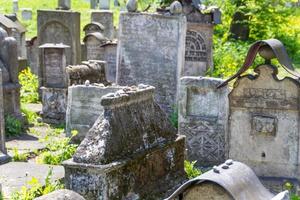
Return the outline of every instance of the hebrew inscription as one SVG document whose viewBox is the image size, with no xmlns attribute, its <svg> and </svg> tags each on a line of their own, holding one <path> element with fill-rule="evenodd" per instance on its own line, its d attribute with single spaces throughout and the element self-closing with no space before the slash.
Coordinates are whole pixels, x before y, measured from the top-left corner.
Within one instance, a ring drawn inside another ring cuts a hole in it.
<svg viewBox="0 0 300 200">
<path fill-rule="evenodd" d="M 198 32 L 189 30 L 188 32 L 187 30 L 186 43 L 186 48 L 185 59 L 186 61 L 197 62 L 206 62 L 207 60 L 207 48 L 205 44 L 205 42 L 202 36 Z"/>
<path fill-rule="evenodd" d="M 277 121 L 275 117 L 267 116 L 256 115 L 252 116 L 252 132 L 255 134 L 263 134 L 267 136 L 274 136 L 276 135 L 276 131 Z"/>
</svg>

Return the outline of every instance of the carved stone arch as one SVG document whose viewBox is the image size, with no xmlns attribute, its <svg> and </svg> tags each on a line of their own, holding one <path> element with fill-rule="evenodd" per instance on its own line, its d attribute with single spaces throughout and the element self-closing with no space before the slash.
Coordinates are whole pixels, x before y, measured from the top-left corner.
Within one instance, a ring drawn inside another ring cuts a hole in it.
<svg viewBox="0 0 300 200">
<path fill-rule="evenodd" d="M 195 62 L 207 62 L 207 47 L 205 43 L 205 41 L 202 35 L 198 32 L 190 30 L 187 31 L 186 40 L 186 46 L 185 59 L 186 61 Z"/>
</svg>

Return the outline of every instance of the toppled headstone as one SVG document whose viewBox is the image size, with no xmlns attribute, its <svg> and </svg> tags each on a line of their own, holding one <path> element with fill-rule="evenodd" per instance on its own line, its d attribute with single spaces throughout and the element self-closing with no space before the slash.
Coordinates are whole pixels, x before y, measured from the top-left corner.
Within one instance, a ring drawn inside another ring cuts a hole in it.
<svg viewBox="0 0 300 200">
<path fill-rule="evenodd" d="M 268 191 L 261 183 L 258 178 L 252 170 L 246 165 L 240 162 L 229 160 L 224 163 L 218 166 L 216 166 L 211 170 L 189 181 L 184 184 L 178 189 L 168 198 L 165 200 L 174 200 L 175 198 L 180 196 L 182 200 L 193 200 L 201 198 L 201 200 L 219 199 L 222 200 L 276 200 L 289 200 L 288 190 L 277 195 L 276 196 Z"/>
<path fill-rule="evenodd" d="M 83 85 L 70 86 L 68 89 L 68 102 L 66 118 L 66 131 L 68 136 L 72 136 L 71 135 L 72 130 L 77 130 L 78 134 L 72 138 L 72 141 L 79 143 L 82 141 L 90 129 L 98 118 L 103 112 L 104 110 L 100 103 L 101 101 L 101 97 L 109 93 L 113 93 L 123 88 L 119 86 L 107 86 L 96 84 L 87 86 Z"/>
<path fill-rule="evenodd" d="M 113 16 L 113 12 L 109 10 L 102 10 L 98 11 L 92 11 L 91 16 L 91 20 L 92 22 L 96 22 L 101 24 L 104 26 L 103 35 L 107 38 L 111 40 L 114 38 L 114 25 Z"/>
<path fill-rule="evenodd" d="M 108 86 L 108 82 L 106 81 L 105 70 L 106 62 L 102 61 L 91 61 L 93 60 L 84 62 L 80 65 L 71 65 L 67 67 L 66 72 L 68 76 L 68 85 L 77 85 L 84 84 L 87 79 L 91 83 L 101 83 Z"/>
<path fill-rule="evenodd" d="M 180 90 L 178 100 L 178 122 L 179 134 L 186 135 L 186 141 L 188 152 L 188 158 L 191 162 L 196 160 L 198 166 L 212 166 L 224 162 L 228 155 L 228 146 L 226 145 L 228 141 L 228 133 L 227 129 L 229 108 L 228 96 L 229 90 L 228 86 L 221 89 L 215 89 L 223 81 L 221 79 L 201 77 L 182 77 L 180 84 Z"/>
<path fill-rule="evenodd" d="M 22 13 L 22 19 L 26 21 L 29 20 L 33 19 L 32 18 L 32 9 L 30 8 L 23 8 L 21 9 L 22 11 L 21 15 Z"/>
<path fill-rule="evenodd" d="M 71 190 L 61 189 L 62 190 L 57 190 L 46 195 L 40 196 L 42 197 L 35 198 L 35 200 L 85 200 L 82 196 L 75 192 Z"/>
<path fill-rule="evenodd" d="M 179 183 L 184 177 L 183 163 L 184 161 L 184 136 L 176 136 L 176 129 L 172 127 L 171 123 L 159 106 L 154 101 L 154 87 L 143 85 L 139 85 L 139 87 L 128 87 L 114 93 L 108 94 L 101 99 L 101 105 L 104 109 L 103 113 L 97 120 L 83 141 L 78 148 L 72 159 L 63 163 L 66 171 L 66 187 L 76 191 L 87 199 L 97 199 L 101 198 L 105 200 L 114 199 L 161 199 L 167 191 Z"/>
<path fill-rule="evenodd" d="M 164 111 L 171 114 L 176 103 L 177 90 L 179 79 L 184 62 L 184 44 L 186 32 L 186 18 L 183 16 L 165 16 L 158 14 L 134 13 L 121 13 L 120 17 L 118 46 L 117 53 L 117 85 L 135 85 L 142 83 L 153 85 L 156 89 L 156 94 L 155 98 Z"/>
</svg>

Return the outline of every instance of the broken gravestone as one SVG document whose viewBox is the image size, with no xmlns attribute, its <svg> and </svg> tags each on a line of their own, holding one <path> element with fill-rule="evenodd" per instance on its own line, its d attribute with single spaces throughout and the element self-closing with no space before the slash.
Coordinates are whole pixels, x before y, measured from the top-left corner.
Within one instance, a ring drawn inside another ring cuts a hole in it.
<svg viewBox="0 0 300 200">
<path fill-rule="evenodd" d="M 77 143 L 80 143 L 84 138 L 97 119 L 102 114 L 104 110 L 100 103 L 101 101 L 101 97 L 109 93 L 113 93 L 123 88 L 119 86 L 107 86 L 96 84 L 90 85 L 76 85 L 68 87 L 68 100 L 66 118 L 66 131 L 68 136 L 71 136 L 72 129 L 78 131 L 78 134 L 71 139 Z"/>
<path fill-rule="evenodd" d="M 185 47 L 184 43 L 186 34 L 186 18 L 183 16 L 166 16 L 158 14 L 134 13 L 127 13 L 125 12 L 120 14 L 119 34 L 117 58 L 117 85 L 136 85 L 142 83 L 152 85 L 156 87 L 156 94 L 155 98 L 164 111 L 171 114 L 176 103 L 177 89 L 184 62 L 184 55 Z"/>
<path fill-rule="evenodd" d="M 166 115 L 154 101 L 154 88 L 150 86 L 141 85 L 138 87 L 128 87 L 114 93 L 108 94 L 102 97 L 101 101 L 104 111 L 99 117 L 83 141 L 78 148 L 72 159 L 64 162 L 65 172 L 66 187 L 82 195 L 87 199 L 94 200 L 101 198 L 104 200 L 115 199 L 161 199 L 165 196 L 167 191 L 179 183 L 184 177 L 184 137 L 176 135 L 176 130 L 171 124 Z"/>
<path fill-rule="evenodd" d="M 220 89 L 215 88 L 224 81 L 220 80 L 222 79 L 202 77 L 188 77 L 181 77 L 178 101 L 178 133 L 186 136 L 187 151 L 188 159 L 191 161 L 197 161 L 197 166 L 212 166 L 224 162 L 228 155 L 228 133 L 227 128 L 229 108 L 228 96 L 229 90 L 228 86 Z"/>
</svg>

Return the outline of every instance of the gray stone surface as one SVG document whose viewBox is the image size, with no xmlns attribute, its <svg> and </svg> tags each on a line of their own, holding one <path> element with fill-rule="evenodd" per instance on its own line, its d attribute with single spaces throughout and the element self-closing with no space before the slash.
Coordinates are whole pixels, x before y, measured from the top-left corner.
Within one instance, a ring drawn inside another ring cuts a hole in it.
<svg viewBox="0 0 300 200">
<path fill-rule="evenodd" d="M 58 8 L 56 9 L 65 10 L 70 10 L 71 8 L 71 0 L 58 0 Z"/>
<path fill-rule="evenodd" d="M 224 162 L 228 155 L 228 132 L 227 128 L 229 108 L 228 96 L 229 90 L 228 86 L 220 89 L 216 89 L 217 86 L 223 82 L 221 79 L 201 77 L 181 77 L 180 90 L 178 100 L 178 109 L 179 133 L 186 136 L 186 141 L 188 152 L 188 159 L 192 161 L 196 160 L 198 166 L 212 166 Z"/>
<path fill-rule="evenodd" d="M 107 63 L 105 73 L 106 71 L 106 79 L 111 82 L 114 83 L 116 83 L 116 74 L 117 68 L 116 64 L 117 58 L 117 44 L 114 40 L 113 42 L 109 42 L 107 43 L 103 46 L 104 50 L 104 59 Z"/>
<path fill-rule="evenodd" d="M 79 146 L 72 160 L 67 161 L 63 163 L 66 171 L 66 187 L 71 189 L 81 194 L 87 199 L 95 200 L 101 198 L 104 200 L 115 199 L 126 199 L 130 200 L 139 199 L 161 199 L 166 195 L 166 191 L 178 184 L 180 180 L 184 179 L 184 172 L 183 168 L 184 156 L 184 137 L 176 135 L 176 130 L 171 124 L 166 115 L 154 101 L 154 88 L 150 86 L 141 85 L 138 87 L 125 88 L 114 93 L 108 94 L 101 99 L 101 104 L 104 108 L 104 112 L 97 120 L 83 141 Z"/>
<path fill-rule="evenodd" d="M 89 130 L 93 125 L 97 119 L 103 112 L 104 110 L 100 103 L 101 101 L 101 97 L 109 93 L 115 92 L 123 87 L 117 86 L 107 86 L 107 87 L 94 84 L 89 86 L 82 85 L 70 86 L 68 89 L 68 99 L 66 119 L 66 131 L 68 136 L 70 136 L 72 130 L 77 130 L 78 133 L 73 140 L 81 142 L 84 138 Z"/>
<path fill-rule="evenodd" d="M 173 110 L 176 103 L 177 90 L 180 77 L 184 62 L 185 41 L 186 31 L 186 20 L 184 16 L 175 16 L 169 17 L 157 14 L 135 13 L 121 13 L 120 17 L 118 46 L 117 53 L 117 85 L 134 85 L 142 83 L 152 85 L 156 88 L 156 94 L 155 98 L 164 111 L 170 114 Z"/>
<path fill-rule="evenodd" d="M 35 200 L 85 200 L 82 196 L 73 191 L 64 189 L 60 189 L 62 190 L 57 190 L 46 195 L 39 197 L 40 198 L 35 198 Z"/>
<path fill-rule="evenodd" d="M 31 72 L 38 76 L 41 72 L 41 67 L 39 65 L 39 53 L 38 42 L 37 37 L 33 37 L 33 38 L 27 41 L 26 40 L 26 44 L 27 58 L 28 64 L 31 70 Z"/>
<path fill-rule="evenodd" d="M 74 64 L 79 64 L 81 61 L 81 54 L 80 47 L 81 49 L 80 36 L 80 13 L 78 12 L 59 10 L 38 10 L 37 12 L 38 18 L 37 16 L 38 40 L 38 44 L 42 45 L 46 43 L 62 43 L 71 47 L 66 51 L 66 59 L 67 65 Z M 41 64 L 42 59 L 39 63 Z"/>
<path fill-rule="evenodd" d="M 114 37 L 114 25 L 113 16 L 113 12 L 108 10 L 101 10 L 99 11 L 93 11 L 91 14 L 91 21 L 93 22 L 97 22 L 103 25 L 105 29 L 103 32 L 103 35 L 109 39 L 113 39 Z"/>
<path fill-rule="evenodd" d="M 5 142 L 6 142 L 5 135 L 5 130 L 4 113 L 4 103 L 3 88 L 2 75 L 3 77 L 2 70 L 1 68 L 0 73 L 0 156 L 3 163 L 6 157 L 5 155 L 7 152 Z M 0 162 L 1 164 L 1 160 Z"/>
<path fill-rule="evenodd" d="M 19 9 L 18 0 L 13 0 L 12 3 L 12 7 L 13 13 L 17 13 Z"/>
<path fill-rule="evenodd" d="M 93 32 L 95 33 L 90 33 L 85 36 L 84 41 L 86 47 L 87 53 L 86 57 L 88 61 L 89 60 L 104 60 L 104 54 L 105 50 L 103 46 L 109 40 L 103 36 L 100 32 Z"/>
<path fill-rule="evenodd" d="M 105 29 L 104 25 L 102 25 L 102 24 L 98 22 L 93 22 L 92 20 L 92 22 L 84 26 L 83 31 L 84 29 L 85 35 L 89 35 L 87 34 L 97 32 L 102 34 L 103 33 Z"/>
<path fill-rule="evenodd" d="M 22 11 L 21 15 L 22 13 L 22 19 L 26 21 L 29 20 L 33 19 L 32 18 L 32 9 L 30 8 L 23 8 L 21 9 Z"/>
<path fill-rule="evenodd" d="M 16 191 L 20 191 L 22 186 L 25 186 L 30 187 L 27 182 L 29 181 L 34 177 L 38 179 L 41 184 L 45 184 L 45 179 L 51 167 L 53 167 L 53 170 L 52 181 L 62 179 L 64 176 L 64 168 L 60 166 L 54 166 L 37 164 L 20 162 L 12 162 L 2 165 L 0 165 L 0 183 L 2 186 L 2 190 L 4 197 L 9 199 L 10 195 Z"/>
<path fill-rule="evenodd" d="M 67 89 L 65 88 L 53 88 L 41 87 L 42 95 L 42 102 L 43 106 L 42 113 L 43 121 L 48 123 L 55 124 L 60 124 L 65 123 L 65 117 L 67 105 Z"/>
<path fill-rule="evenodd" d="M 103 10 L 110 10 L 110 0 L 99 0 L 99 8 Z"/>
<path fill-rule="evenodd" d="M 230 142 L 229 157 L 244 162 L 253 168 L 257 175 L 268 177 L 279 177 L 294 178 L 299 177 L 299 129 L 300 125 L 299 114 L 299 82 L 294 79 L 287 77 L 282 80 L 277 79 L 277 68 L 270 65 L 261 65 L 255 68 L 256 76 L 246 75 L 241 77 L 236 80 L 234 87 L 229 96 L 230 104 L 230 118 L 229 122 L 230 138 Z"/>
</svg>

